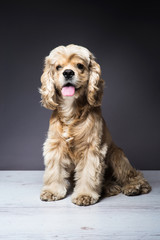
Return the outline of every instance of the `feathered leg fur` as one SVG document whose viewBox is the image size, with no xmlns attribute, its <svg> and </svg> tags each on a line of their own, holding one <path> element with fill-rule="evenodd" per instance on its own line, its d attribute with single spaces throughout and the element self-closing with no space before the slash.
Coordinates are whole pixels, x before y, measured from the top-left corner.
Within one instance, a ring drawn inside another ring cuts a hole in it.
<svg viewBox="0 0 160 240">
<path fill-rule="evenodd" d="M 52 201 L 61 199 L 65 197 L 69 186 L 69 183 L 67 179 L 69 178 L 71 170 L 71 164 L 72 166 L 70 159 L 66 157 L 65 153 L 65 149 L 61 147 L 59 143 L 54 139 L 50 139 L 48 138 L 45 143 L 44 146 L 44 154 L 45 166 L 44 181 L 44 185 L 41 192 L 40 198 L 44 201 Z"/>
<path fill-rule="evenodd" d="M 100 196 L 102 188 L 102 184 L 106 165 L 105 164 L 104 159 L 101 159 L 101 154 L 97 155 L 94 153 L 92 149 L 88 149 L 84 154 L 85 158 L 77 164 L 76 168 L 75 169 L 75 177 L 76 185 L 74 189 L 74 192 L 72 196 L 72 202 L 78 205 L 88 205 L 93 204 L 97 202 Z"/>
<path fill-rule="evenodd" d="M 151 187 L 147 181 L 143 176 L 143 174 L 132 167 L 125 155 L 123 151 L 114 144 L 113 143 L 109 150 L 107 156 L 107 160 L 108 164 L 111 169 L 112 173 L 112 176 L 108 181 L 106 177 L 105 188 L 106 194 L 107 196 L 111 196 L 116 195 L 121 192 L 126 195 L 131 196 L 147 193 L 151 191 Z"/>
</svg>

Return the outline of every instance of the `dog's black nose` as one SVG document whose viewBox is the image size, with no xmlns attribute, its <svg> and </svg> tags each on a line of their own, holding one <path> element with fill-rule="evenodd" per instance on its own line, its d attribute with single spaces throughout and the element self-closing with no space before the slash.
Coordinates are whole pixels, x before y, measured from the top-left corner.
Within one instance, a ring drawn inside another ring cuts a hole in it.
<svg viewBox="0 0 160 240">
<path fill-rule="evenodd" d="M 74 71 L 70 69 L 66 69 L 63 73 L 64 77 L 67 79 L 69 79 L 73 77 L 75 73 L 74 72 Z"/>
</svg>

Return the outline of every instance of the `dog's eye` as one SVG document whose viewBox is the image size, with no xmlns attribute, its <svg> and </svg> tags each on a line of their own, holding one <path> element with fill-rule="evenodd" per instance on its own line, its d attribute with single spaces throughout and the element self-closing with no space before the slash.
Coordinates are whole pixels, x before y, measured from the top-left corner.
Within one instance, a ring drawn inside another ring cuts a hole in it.
<svg viewBox="0 0 160 240">
<path fill-rule="evenodd" d="M 84 65 L 80 63 L 78 63 L 77 66 L 80 70 L 83 70 L 84 69 Z"/>
<path fill-rule="evenodd" d="M 56 70 L 58 70 L 63 67 L 61 65 L 57 65 Z"/>
</svg>

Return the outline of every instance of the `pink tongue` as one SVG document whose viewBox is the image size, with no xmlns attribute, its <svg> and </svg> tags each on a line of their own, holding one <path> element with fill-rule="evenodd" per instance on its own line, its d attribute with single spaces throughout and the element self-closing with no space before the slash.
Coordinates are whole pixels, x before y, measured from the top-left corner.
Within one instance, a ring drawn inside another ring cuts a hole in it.
<svg viewBox="0 0 160 240">
<path fill-rule="evenodd" d="M 73 96 L 75 93 L 75 87 L 71 86 L 66 87 L 68 86 L 62 88 L 62 95 L 65 96 Z"/>
</svg>

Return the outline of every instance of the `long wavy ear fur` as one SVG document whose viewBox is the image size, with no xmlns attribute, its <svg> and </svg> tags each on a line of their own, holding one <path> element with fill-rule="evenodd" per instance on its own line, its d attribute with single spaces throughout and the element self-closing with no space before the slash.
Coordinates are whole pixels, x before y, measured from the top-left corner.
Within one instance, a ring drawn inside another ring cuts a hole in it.
<svg viewBox="0 0 160 240">
<path fill-rule="evenodd" d="M 41 82 L 42 84 L 40 89 L 39 90 L 39 91 L 41 95 L 41 102 L 44 107 L 51 110 L 55 110 L 58 104 L 56 102 L 56 97 L 54 84 L 53 73 L 53 68 L 49 61 L 49 58 L 47 57 L 46 56 L 45 63 L 44 71 L 41 77 Z"/>
<path fill-rule="evenodd" d="M 91 53 L 90 60 L 90 64 L 89 69 L 90 67 L 90 74 L 89 78 L 88 87 L 87 99 L 90 105 L 96 107 L 101 105 L 101 102 L 103 93 L 104 81 L 101 77 L 101 72 L 100 65 L 97 63 L 96 62 L 94 57 Z"/>
</svg>

